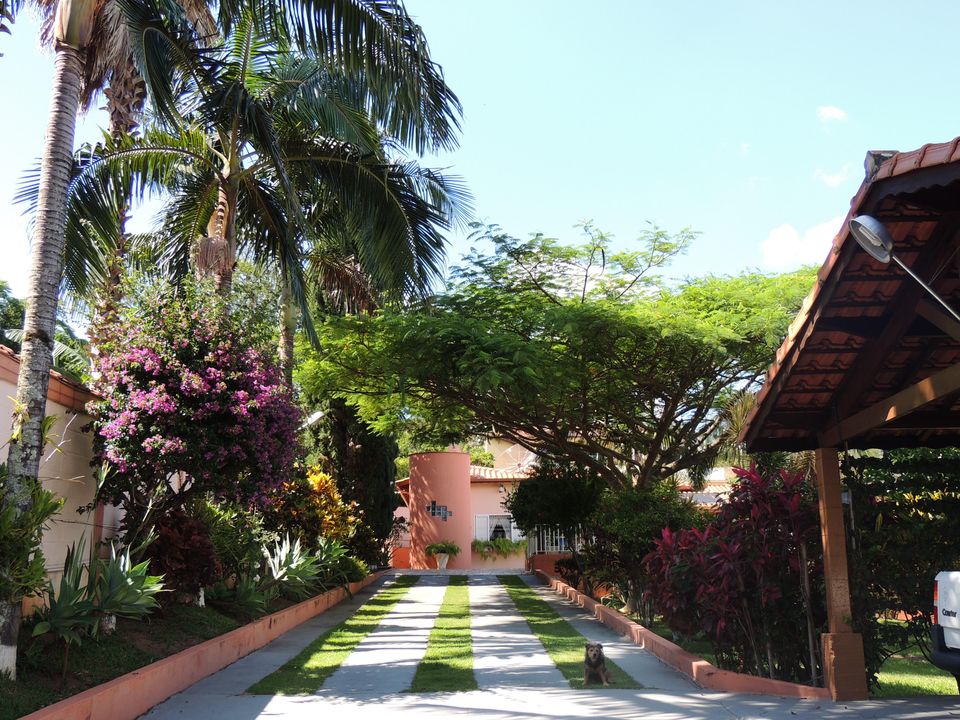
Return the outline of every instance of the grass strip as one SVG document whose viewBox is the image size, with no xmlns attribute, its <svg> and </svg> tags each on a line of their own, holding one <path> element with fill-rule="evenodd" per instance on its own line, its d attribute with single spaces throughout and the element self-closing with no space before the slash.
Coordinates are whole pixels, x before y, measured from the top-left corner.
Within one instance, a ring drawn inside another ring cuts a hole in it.
<svg viewBox="0 0 960 720">
<path fill-rule="evenodd" d="M 498 576 L 498 580 L 504 585 L 513 602 L 550 657 L 572 688 L 584 688 L 583 677 L 585 645 L 588 641 L 565 620 L 547 603 L 538 597 L 535 591 L 520 578 L 515 576 Z M 620 689 L 634 689 L 643 687 L 608 657 L 605 664 L 611 675 L 611 686 Z M 603 686 L 591 683 L 590 688 Z"/>
<path fill-rule="evenodd" d="M 256 683 L 246 691 L 251 694 L 268 695 L 302 695 L 315 693 L 364 638 L 377 627 L 383 618 L 407 593 L 420 578 L 408 575 L 398 577 L 394 583 L 381 591 L 361 607 L 350 617 L 314 640 L 306 648 L 276 671 Z"/>
<path fill-rule="evenodd" d="M 426 652 L 417 669 L 409 692 L 452 692 L 473 690 L 479 688 L 473 672 L 473 658 L 469 600 L 468 577 L 460 575 L 450 577 L 436 621 L 428 639 Z"/>
</svg>

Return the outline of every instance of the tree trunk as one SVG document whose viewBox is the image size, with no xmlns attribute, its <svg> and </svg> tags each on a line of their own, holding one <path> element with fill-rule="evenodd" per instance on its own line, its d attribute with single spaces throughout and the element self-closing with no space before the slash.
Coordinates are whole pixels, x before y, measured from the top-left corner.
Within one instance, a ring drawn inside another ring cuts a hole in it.
<svg viewBox="0 0 960 720">
<path fill-rule="evenodd" d="M 278 349 L 279 362 L 287 387 L 293 387 L 292 379 L 294 355 L 294 343 L 296 330 L 299 318 L 299 309 L 294 301 L 288 281 L 281 279 L 281 289 L 279 315 L 280 323 L 280 339 Z"/>
<path fill-rule="evenodd" d="M 199 239 L 193 256 L 194 270 L 199 277 L 212 277 L 219 293 L 228 295 L 232 286 L 232 279 L 237 259 L 235 224 L 238 190 L 235 183 L 228 178 L 219 188 L 217 206 L 208 223 L 206 236 Z"/>
<path fill-rule="evenodd" d="M 49 119 L 41 164 L 40 182 L 20 366 L 8 458 L 8 471 L 4 499 L 12 505 L 17 517 L 30 507 L 33 487 L 37 481 L 42 450 L 42 429 L 53 352 L 59 287 L 63 266 L 67 204 L 67 190 L 72 167 L 74 135 L 83 65 L 81 51 L 60 44 L 57 49 Z M 11 627 L 11 615 L 0 616 L 0 637 L 6 645 L 9 639 L 15 647 L 20 624 Z"/>
<path fill-rule="evenodd" d="M 21 621 L 21 608 L 20 601 L 0 603 L 0 677 L 9 674 L 15 681 L 16 675 L 17 637 Z"/>
</svg>

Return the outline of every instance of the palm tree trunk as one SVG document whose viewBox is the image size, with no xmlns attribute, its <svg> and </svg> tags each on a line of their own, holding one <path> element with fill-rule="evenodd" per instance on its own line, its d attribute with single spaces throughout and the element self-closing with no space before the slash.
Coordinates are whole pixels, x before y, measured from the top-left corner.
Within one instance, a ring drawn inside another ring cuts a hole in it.
<svg viewBox="0 0 960 720">
<path fill-rule="evenodd" d="M 299 318 L 299 309 L 293 298 L 289 283 L 286 279 L 281 279 L 281 289 L 279 313 L 280 317 L 280 339 L 278 347 L 279 364 L 285 381 L 288 387 L 292 387 L 292 378 L 294 355 L 294 343 L 296 330 Z"/>
<path fill-rule="evenodd" d="M 8 472 L 4 500 L 13 506 L 18 516 L 30 508 L 33 487 L 37 480 L 42 452 L 42 429 L 53 351 L 60 279 L 62 275 L 67 205 L 67 190 L 72 166 L 74 135 L 83 65 L 82 51 L 61 44 L 57 50 L 50 111 L 41 167 L 40 185 L 20 365 L 8 460 Z M 0 627 L 0 637 L 11 637 L 8 615 L 4 613 Z M 12 628 L 12 637 L 15 643 L 19 628 Z"/>
</svg>

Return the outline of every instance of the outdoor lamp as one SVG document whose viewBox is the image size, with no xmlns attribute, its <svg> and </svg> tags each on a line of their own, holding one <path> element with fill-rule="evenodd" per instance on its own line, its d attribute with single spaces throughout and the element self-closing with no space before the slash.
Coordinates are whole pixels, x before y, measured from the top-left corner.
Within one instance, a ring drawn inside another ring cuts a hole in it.
<svg viewBox="0 0 960 720">
<path fill-rule="evenodd" d="M 860 215 L 850 220 L 849 227 L 851 233 L 863 250 L 880 263 L 887 264 L 892 260 L 917 282 L 949 313 L 951 317 L 960 322 L 960 316 L 928 285 L 908 267 L 892 252 L 893 240 L 889 233 L 881 221 L 869 215 Z"/>
</svg>

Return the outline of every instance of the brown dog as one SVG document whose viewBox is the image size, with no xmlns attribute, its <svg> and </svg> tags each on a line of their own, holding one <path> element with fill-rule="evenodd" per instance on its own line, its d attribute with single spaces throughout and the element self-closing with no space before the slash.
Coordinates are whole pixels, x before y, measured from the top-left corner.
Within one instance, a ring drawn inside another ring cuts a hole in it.
<svg viewBox="0 0 960 720">
<path fill-rule="evenodd" d="M 606 667 L 605 662 L 605 658 L 602 644 L 598 643 L 588 643 L 585 650 L 584 669 L 584 686 L 588 685 L 591 679 L 599 679 L 603 686 L 608 687 L 610 680 L 610 673 Z"/>
</svg>

